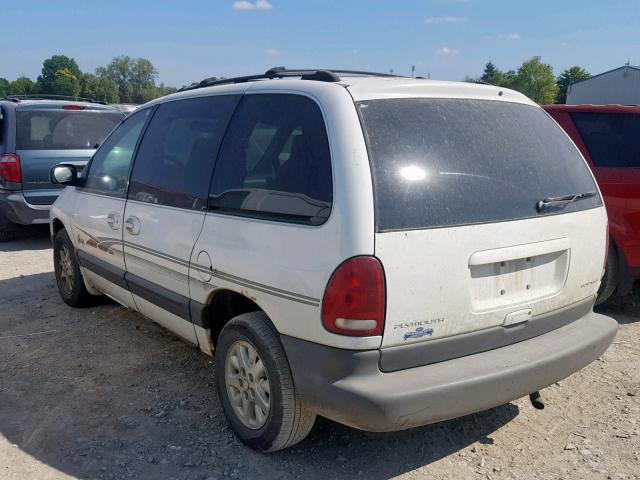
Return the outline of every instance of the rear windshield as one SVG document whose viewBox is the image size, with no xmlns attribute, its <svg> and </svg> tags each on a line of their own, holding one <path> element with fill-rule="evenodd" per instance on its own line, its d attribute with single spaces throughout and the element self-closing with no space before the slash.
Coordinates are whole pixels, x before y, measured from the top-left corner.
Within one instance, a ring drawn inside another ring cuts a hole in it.
<svg viewBox="0 0 640 480">
<path fill-rule="evenodd" d="M 371 163 L 374 184 L 376 231 L 405 230 L 504 221 L 583 210 L 603 205 L 598 194 L 561 207 L 546 208 L 538 212 L 537 203 L 546 198 L 598 191 L 586 164 L 566 135 L 539 107 L 496 101 L 457 99 L 387 99 L 358 102 Z"/>
<path fill-rule="evenodd" d="M 16 117 L 17 126 L 16 135 L 16 150 L 45 150 L 92 149 L 101 143 L 107 135 L 123 117 L 122 113 L 110 112 L 71 110 L 16 110 Z"/>
<path fill-rule="evenodd" d="M 573 112 L 571 116 L 588 150 L 594 165 L 600 167 L 619 167 L 636 168 L 640 167 L 640 115 L 635 114 L 608 114 L 581 112 Z"/>
</svg>

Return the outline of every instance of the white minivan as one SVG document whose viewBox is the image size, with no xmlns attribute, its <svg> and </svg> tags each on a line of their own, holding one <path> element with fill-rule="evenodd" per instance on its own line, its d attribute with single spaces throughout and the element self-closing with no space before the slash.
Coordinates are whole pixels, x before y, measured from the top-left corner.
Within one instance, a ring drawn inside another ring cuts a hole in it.
<svg viewBox="0 0 640 480">
<path fill-rule="evenodd" d="M 266 452 L 294 445 L 310 432 L 317 414 L 366 431 L 392 431 L 423 425 L 494 407 L 535 392 L 575 372 L 603 354 L 617 333 L 617 322 L 591 311 L 602 275 L 607 247 L 607 217 L 596 182 L 575 145 L 539 106 L 517 92 L 485 85 L 434 81 L 346 71 L 277 69 L 259 75 L 221 80 L 206 80 L 143 106 L 124 119 L 99 148 L 80 178 L 73 165 L 57 165 L 52 171 L 52 180 L 67 186 L 52 208 L 51 217 L 56 280 L 63 300 L 74 307 L 88 304 L 92 296 L 104 294 L 154 320 L 216 359 L 216 388 L 231 429 L 249 446 Z"/>
</svg>

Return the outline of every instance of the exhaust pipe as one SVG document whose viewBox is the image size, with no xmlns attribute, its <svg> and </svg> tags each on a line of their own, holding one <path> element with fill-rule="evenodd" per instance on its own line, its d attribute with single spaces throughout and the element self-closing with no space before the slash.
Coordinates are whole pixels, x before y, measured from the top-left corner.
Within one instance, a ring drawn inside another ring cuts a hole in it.
<svg viewBox="0 0 640 480">
<path fill-rule="evenodd" d="M 539 391 L 530 394 L 529 397 L 531 403 L 534 408 L 538 410 L 543 410 L 545 407 L 544 401 L 542 399 Z"/>
</svg>

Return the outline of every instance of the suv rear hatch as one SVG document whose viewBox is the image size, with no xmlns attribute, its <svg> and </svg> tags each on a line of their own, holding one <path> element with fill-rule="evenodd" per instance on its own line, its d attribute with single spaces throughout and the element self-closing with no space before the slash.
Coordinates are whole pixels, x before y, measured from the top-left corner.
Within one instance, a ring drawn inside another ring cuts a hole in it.
<svg viewBox="0 0 640 480">
<path fill-rule="evenodd" d="M 22 174 L 22 187 L 25 198 L 30 204 L 49 205 L 56 199 L 60 186 L 52 184 L 49 177 L 51 168 L 58 163 L 68 163 L 76 165 L 79 171 L 83 169 L 97 147 L 122 118 L 124 114 L 108 109 L 101 109 L 97 106 L 85 106 L 74 104 L 39 104 L 35 103 L 16 107 L 16 152 L 20 159 Z"/>
<path fill-rule="evenodd" d="M 376 225 L 375 252 L 385 271 L 387 301 L 382 364 L 386 347 L 439 341 L 443 339 L 491 329 L 522 328 L 549 313 L 586 300 L 589 310 L 603 271 L 606 236 L 606 216 L 597 187 L 583 158 L 564 132 L 538 106 L 504 101 L 469 99 L 386 99 L 357 102 L 367 142 L 373 178 Z M 586 197 L 539 209 L 538 203 L 548 198 L 587 193 Z M 465 353 L 447 352 L 448 359 Z M 490 342 L 479 349 L 499 347 Z"/>
</svg>

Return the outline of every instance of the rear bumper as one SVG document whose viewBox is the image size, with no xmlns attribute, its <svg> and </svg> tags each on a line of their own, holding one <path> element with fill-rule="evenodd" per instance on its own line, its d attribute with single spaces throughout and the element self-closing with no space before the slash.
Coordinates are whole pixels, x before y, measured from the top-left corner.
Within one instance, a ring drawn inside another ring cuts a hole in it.
<svg viewBox="0 0 640 480">
<path fill-rule="evenodd" d="M 419 367 L 387 373 L 379 370 L 380 351 L 348 351 L 320 345 L 285 336 L 281 337 L 288 357 L 297 390 L 311 410 L 325 417 L 356 428 L 371 431 L 395 431 L 442 421 L 498 406 L 546 387 L 576 372 L 602 355 L 612 342 L 618 330 L 618 322 L 608 317 L 591 312 L 578 320 L 537 337 L 497 349 Z"/>
<path fill-rule="evenodd" d="M 45 224 L 49 222 L 49 217 L 50 205 L 34 205 L 27 202 L 22 191 L 0 191 L 0 211 L 10 222 L 22 225 L 41 224 Z"/>
</svg>

